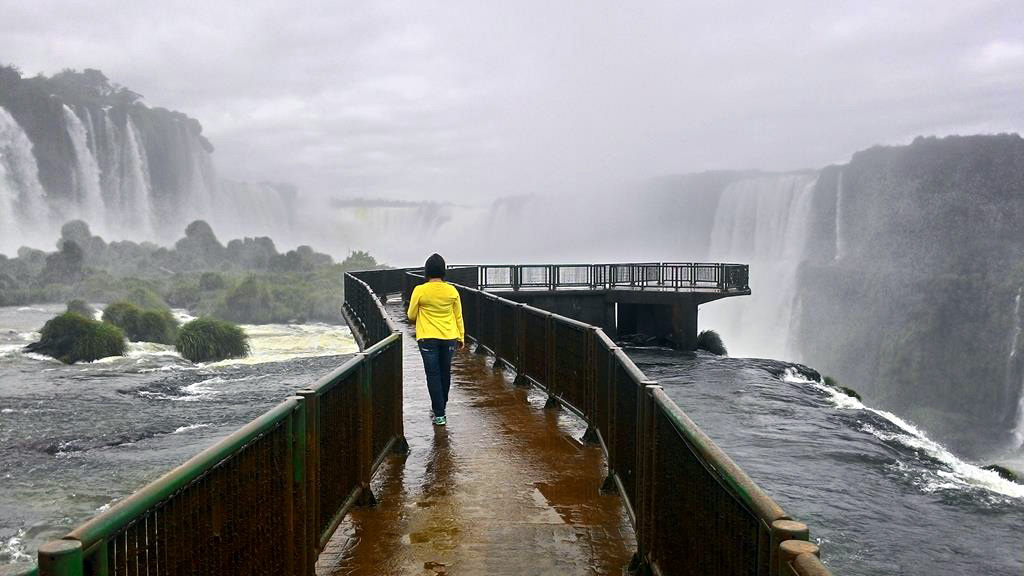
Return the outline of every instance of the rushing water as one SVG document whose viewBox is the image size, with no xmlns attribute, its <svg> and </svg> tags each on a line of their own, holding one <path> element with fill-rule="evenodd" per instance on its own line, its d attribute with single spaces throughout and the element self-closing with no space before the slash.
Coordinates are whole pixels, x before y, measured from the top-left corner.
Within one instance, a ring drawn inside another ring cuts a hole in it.
<svg viewBox="0 0 1024 576">
<path fill-rule="evenodd" d="M 181 358 L 170 346 L 142 343 L 131 344 L 129 356 L 70 366 L 42 356 L 21 353 L 21 348 L 39 335 L 35 332 L 63 306 L 16 307 L 0 308 L 0 563 L 30 559 L 40 543 L 60 535 L 114 501 L 147 483 L 334 368 L 358 349 L 347 328 L 327 325 L 289 325 L 243 326 L 251 339 L 253 354 L 248 358 L 198 366 Z"/>
<path fill-rule="evenodd" d="M 836 574 L 883 575 L 985 574 L 991 576 L 1019 576 L 1024 568 L 1024 486 L 1000 478 L 997 474 L 961 460 L 897 415 L 867 407 L 854 399 L 806 379 L 788 363 L 769 360 L 729 358 L 656 349 L 631 349 L 628 354 L 648 376 L 659 381 L 666 391 L 788 514 L 809 524 L 813 538 L 821 545 L 823 557 Z"/>
</svg>

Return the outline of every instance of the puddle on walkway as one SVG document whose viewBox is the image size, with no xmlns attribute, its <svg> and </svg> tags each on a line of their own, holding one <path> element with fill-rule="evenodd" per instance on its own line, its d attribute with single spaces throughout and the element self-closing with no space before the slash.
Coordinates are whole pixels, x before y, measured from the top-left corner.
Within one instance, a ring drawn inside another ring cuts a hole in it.
<svg viewBox="0 0 1024 576">
<path fill-rule="evenodd" d="M 464 352 L 456 355 L 447 427 L 433 427 L 429 421 L 429 403 L 419 354 L 408 325 L 400 324 L 405 330 L 405 429 L 411 452 L 404 459 L 393 457 L 380 470 L 372 485 L 380 505 L 371 509 L 356 509 L 343 523 L 319 559 L 317 576 L 353 575 L 570 574 L 621 574 L 636 546 L 619 496 L 598 493 L 605 470 L 601 449 L 582 445 L 577 439 L 584 433 L 584 424 L 565 411 L 545 410 L 543 392 L 512 387 L 510 375 L 491 369 L 491 358 Z M 389 305 L 392 317 L 400 317 L 401 308 Z"/>
</svg>

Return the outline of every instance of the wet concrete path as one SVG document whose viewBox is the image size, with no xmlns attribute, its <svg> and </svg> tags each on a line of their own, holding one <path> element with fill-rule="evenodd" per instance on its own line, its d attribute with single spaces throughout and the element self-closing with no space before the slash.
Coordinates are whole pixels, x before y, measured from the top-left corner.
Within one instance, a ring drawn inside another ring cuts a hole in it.
<svg viewBox="0 0 1024 576">
<path fill-rule="evenodd" d="M 601 449 L 580 444 L 585 425 L 564 410 L 545 410 L 542 391 L 512 387 L 510 374 L 491 369 L 492 358 L 464 351 L 455 357 L 447 427 L 432 427 L 423 367 L 410 325 L 400 323 L 404 331 L 405 431 L 411 449 L 407 457 L 391 457 L 372 483 L 379 502 L 377 508 L 356 508 L 342 524 L 319 558 L 316 575 L 453 575 L 476 574 L 513 575 L 621 574 L 635 548 L 635 540 L 619 495 L 598 493 L 606 469 Z M 404 318 L 400 305 L 388 305 L 392 318 Z"/>
</svg>

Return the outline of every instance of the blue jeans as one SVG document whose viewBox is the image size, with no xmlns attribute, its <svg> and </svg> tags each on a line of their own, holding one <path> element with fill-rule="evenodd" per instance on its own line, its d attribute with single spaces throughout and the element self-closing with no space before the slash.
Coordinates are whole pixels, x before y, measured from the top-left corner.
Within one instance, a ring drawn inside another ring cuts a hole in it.
<svg viewBox="0 0 1024 576">
<path fill-rule="evenodd" d="M 418 339 L 418 345 L 423 361 L 433 414 L 435 417 L 444 416 L 451 382 L 451 363 L 457 344 L 457 340 L 446 340 L 430 338 Z"/>
</svg>

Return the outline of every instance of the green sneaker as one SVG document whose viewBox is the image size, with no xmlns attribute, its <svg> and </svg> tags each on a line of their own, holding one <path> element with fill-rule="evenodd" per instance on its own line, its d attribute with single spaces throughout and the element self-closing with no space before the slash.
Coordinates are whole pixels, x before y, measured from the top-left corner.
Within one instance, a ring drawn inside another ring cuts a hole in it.
<svg viewBox="0 0 1024 576">
<path fill-rule="evenodd" d="M 438 416 L 433 418 L 433 424 L 436 426 L 445 426 L 446 424 L 446 417 L 444 416 Z"/>
</svg>

